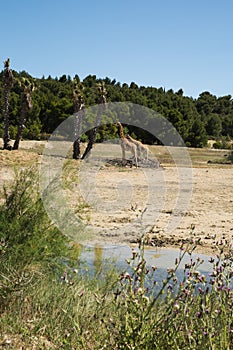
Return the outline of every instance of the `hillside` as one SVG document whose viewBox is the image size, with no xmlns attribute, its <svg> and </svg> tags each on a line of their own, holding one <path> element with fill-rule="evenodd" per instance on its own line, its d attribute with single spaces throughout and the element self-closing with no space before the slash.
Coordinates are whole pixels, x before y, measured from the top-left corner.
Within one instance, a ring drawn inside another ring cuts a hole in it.
<svg viewBox="0 0 233 350">
<path fill-rule="evenodd" d="M 74 113 L 74 92 L 77 87 L 82 96 L 86 107 L 93 106 L 99 102 L 99 93 L 95 86 L 99 83 L 105 83 L 107 102 L 131 102 L 148 108 L 157 112 L 171 122 L 183 139 L 187 146 L 196 147 L 202 147 L 206 145 L 208 138 L 218 140 L 216 147 L 228 147 L 227 143 L 233 136 L 233 103 L 231 95 L 217 97 L 206 91 L 201 93 L 197 99 L 193 99 L 192 97 L 184 96 L 182 88 L 176 92 L 170 89 L 166 91 L 161 87 L 152 87 L 138 86 L 133 81 L 130 85 L 118 82 L 107 77 L 103 79 L 98 78 L 94 75 L 89 75 L 81 82 L 78 74 L 73 78 L 65 75 L 53 78 L 51 76 L 39 78 L 32 77 L 26 71 L 20 72 L 13 71 L 14 81 L 10 94 L 10 132 L 11 138 L 14 138 L 17 130 L 22 102 L 22 90 L 19 82 L 25 78 L 32 82 L 35 87 L 32 97 L 33 106 L 32 110 L 28 112 L 23 133 L 23 137 L 29 139 L 43 139 L 53 132 L 60 123 Z M 155 144 L 159 141 L 150 134 L 139 128 L 130 125 L 126 125 L 129 132 L 147 144 Z M 109 127 L 101 126 L 98 133 L 97 141 L 102 141 L 107 139 L 116 137 L 117 133 L 117 129 L 113 126 Z M 3 71 L 0 74 L 0 100 L 3 101 Z M 3 132 L 3 120 L 0 116 L 0 136 Z M 86 140 L 86 135 L 83 135 L 81 139 Z"/>
</svg>

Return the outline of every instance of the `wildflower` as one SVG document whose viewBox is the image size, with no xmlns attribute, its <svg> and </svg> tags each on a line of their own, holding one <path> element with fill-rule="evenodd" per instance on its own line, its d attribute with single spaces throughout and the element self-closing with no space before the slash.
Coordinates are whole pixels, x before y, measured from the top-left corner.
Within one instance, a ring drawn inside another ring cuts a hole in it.
<svg viewBox="0 0 233 350">
<path fill-rule="evenodd" d="M 172 268 L 167 268 L 167 272 L 173 274 L 174 274 L 175 270 Z"/>
<path fill-rule="evenodd" d="M 201 295 L 205 294 L 204 293 L 204 289 L 203 289 L 199 287 L 198 289 Z"/>
<path fill-rule="evenodd" d="M 137 299 L 133 299 L 132 302 L 137 306 L 139 306 L 139 301 Z"/>
<path fill-rule="evenodd" d="M 83 290 L 79 293 L 79 297 L 82 297 L 84 294 L 84 290 Z"/>
<path fill-rule="evenodd" d="M 138 275 L 135 276 L 135 281 L 140 281 L 141 279 L 142 278 Z"/>
<path fill-rule="evenodd" d="M 126 273 L 122 274 L 122 278 L 125 279 L 131 279 L 131 277 L 129 273 L 128 272 L 124 272 Z"/>
<path fill-rule="evenodd" d="M 215 269 L 210 275 L 212 277 L 216 277 L 218 273 L 217 272 Z"/>
<path fill-rule="evenodd" d="M 176 301 L 174 304 L 174 311 L 177 312 L 179 311 L 180 307 L 180 306 Z"/>
<path fill-rule="evenodd" d="M 223 272 L 223 267 L 221 266 L 217 268 L 217 272 L 219 273 Z"/>
<path fill-rule="evenodd" d="M 65 283 L 69 283 L 67 272 L 64 272 L 63 276 L 61 276 L 61 278 Z"/>
<path fill-rule="evenodd" d="M 143 295 L 142 298 L 148 305 L 149 303 L 149 298 L 147 296 Z"/>
<path fill-rule="evenodd" d="M 216 314 L 220 314 L 221 312 L 221 310 L 220 309 L 216 309 L 215 312 Z"/>
<path fill-rule="evenodd" d="M 142 295 L 143 294 L 143 290 L 140 286 L 140 288 L 138 288 L 137 292 L 139 292 L 137 293 Z"/>
<path fill-rule="evenodd" d="M 206 276 L 202 274 L 199 278 L 199 279 L 201 282 L 205 282 L 206 280 Z"/>
<path fill-rule="evenodd" d="M 197 271 L 193 271 L 193 273 L 196 277 L 199 276 L 200 276 L 200 272 L 196 270 Z"/>
</svg>

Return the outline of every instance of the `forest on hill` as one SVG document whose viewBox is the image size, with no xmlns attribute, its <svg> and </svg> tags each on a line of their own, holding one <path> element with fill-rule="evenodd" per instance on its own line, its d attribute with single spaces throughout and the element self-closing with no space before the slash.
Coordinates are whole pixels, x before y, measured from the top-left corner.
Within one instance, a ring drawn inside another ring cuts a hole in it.
<svg viewBox="0 0 233 350">
<path fill-rule="evenodd" d="M 100 83 L 105 85 L 107 102 L 130 102 L 147 107 L 159 113 L 170 121 L 182 137 L 188 147 L 205 147 L 208 139 L 216 139 L 215 147 L 224 148 L 228 147 L 228 141 L 233 138 L 233 101 L 231 95 L 217 97 L 207 91 L 200 93 L 199 97 L 195 99 L 191 97 L 185 96 L 182 89 L 175 92 L 171 89 L 166 91 L 162 88 L 139 86 L 135 83 L 128 84 L 118 82 L 107 77 L 103 79 L 98 78 L 94 75 L 89 75 L 81 81 L 78 75 L 72 78 L 64 74 L 60 77 L 51 78 L 51 76 L 39 78 L 32 77 L 25 71 L 19 72 L 13 71 L 14 81 L 10 90 L 9 103 L 9 127 L 10 137 L 14 139 L 19 121 L 22 102 L 22 89 L 19 81 L 27 79 L 35 86 L 32 96 L 32 109 L 28 110 L 22 135 L 26 139 L 43 139 L 53 132 L 59 124 L 74 113 L 74 81 L 80 90 L 86 107 L 92 106 L 99 103 L 99 93 L 95 86 Z M 141 129 L 128 126 L 128 130 L 135 137 L 148 144 L 155 144 L 157 140 Z M 109 128 L 103 125 L 98 129 L 97 142 L 117 137 L 117 129 L 113 126 Z M 3 70 L 0 74 L 0 91 L 1 111 L 3 102 Z M 0 119 L 0 137 L 2 137 L 4 125 L 3 117 L 1 112 Z M 81 140 L 86 140 L 88 135 L 83 135 Z"/>
</svg>

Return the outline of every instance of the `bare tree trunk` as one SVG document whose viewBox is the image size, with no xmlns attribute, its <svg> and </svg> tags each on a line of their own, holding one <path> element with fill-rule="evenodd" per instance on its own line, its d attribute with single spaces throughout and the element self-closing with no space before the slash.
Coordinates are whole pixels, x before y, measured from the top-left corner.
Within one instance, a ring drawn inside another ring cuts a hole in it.
<svg viewBox="0 0 233 350">
<path fill-rule="evenodd" d="M 82 157 L 82 159 L 84 159 L 89 156 L 89 154 L 94 144 L 95 143 L 99 125 L 100 125 L 102 114 L 105 108 L 106 100 L 106 92 L 103 82 L 98 88 L 101 94 L 100 101 L 98 108 L 97 115 L 96 119 L 95 126 L 92 130 L 90 134 L 89 141 L 84 153 Z"/>
<path fill-rule="evenodd" d="M 19 123 L 16 136 L 15 139 L 15 141 L 13 146 L 13 150 L 18 150 L 20 141 L 22 135 L 24 124 L 26 120 L 26 110 L 25 106 L 24 106 L 21 111 L 21 114 Z"/>
<path fill-rule="evenodd" d="M 80 145 L 80 138 L 78 138 L 74 141 L 73 146 L 73 159 L 80 159 L 80 152 L 81 154 Z"/>
<path fill-rule="evenodd" d="M 80 158 L 80 154 L 81 152 L 80 147 L 81 133 L 82 121 L 84 114 L 84 108 L 85 106 L 84 101 L 81 95 L 80 95 L 78 99 L 75 102 L 75 126 L 74 124 L 75 130 L 75 140 L 73 144 L 73 159 L 78 159 Z"/>
<path fill-rule="evenodd" d="M 10 89 L 13 83 L 13 74 L 10 68 L 10 59 L 8 58 L 4 63 L 3 87 L 3 111 L 4 129 L 4 133 L 3 138 L 4 144 L 3 148 L 7 150 L 11 150 L 10 140 L 9 127 L 9 101 Z"/>
<path fill-rule="evenodd" d="M 21 139 L 24 126 L 26 119 L 27 111 L 31 109 L 32 109 L 31 93 L 33 90 L 33 85 L 29 83 L 31 82 L 26 81 L 25 83 L 24 81 L 24 88 L 22 100 L 22 106 L 20 118 L 19 122 L 16 136 L 15 141 L 13 146 L 13 150 L 18 150 L 20 141 Z"/>
</svg>

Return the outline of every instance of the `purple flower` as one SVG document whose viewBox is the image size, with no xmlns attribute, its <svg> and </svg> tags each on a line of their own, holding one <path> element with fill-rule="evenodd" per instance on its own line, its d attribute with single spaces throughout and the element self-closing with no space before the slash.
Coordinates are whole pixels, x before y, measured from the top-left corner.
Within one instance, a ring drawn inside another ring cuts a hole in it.
<svg viewBox="0 0 233 350">
<path fill-rule="evenodd" d="M 204 290 L 203 289 L 199 287 L 198 289 L 201 295 L 205 294 L 204 293 Z"/>
</svg>

